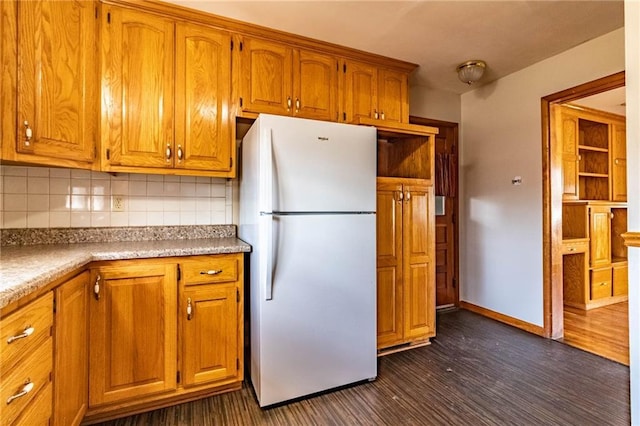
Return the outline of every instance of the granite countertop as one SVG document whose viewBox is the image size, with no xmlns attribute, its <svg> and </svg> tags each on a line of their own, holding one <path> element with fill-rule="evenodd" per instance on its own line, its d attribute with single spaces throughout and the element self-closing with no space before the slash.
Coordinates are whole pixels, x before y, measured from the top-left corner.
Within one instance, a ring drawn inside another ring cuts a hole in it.
<svg viewBox="0 0 640 426">
<path fill-rule="evenodd" d="M 228 232 L 219 237 L 188 239 L 178 236 L 179 239 L 171 239 L 144 241 L 112 241 L 88 243 L 23 245 L 2 246 L 0 250 L 0 309 L 41 288 L 53 281 L 93 261 L 134 259 L 246 252 L 251 251 L 251 246 L 236 237 L 232 236 Z"/>
</svg>

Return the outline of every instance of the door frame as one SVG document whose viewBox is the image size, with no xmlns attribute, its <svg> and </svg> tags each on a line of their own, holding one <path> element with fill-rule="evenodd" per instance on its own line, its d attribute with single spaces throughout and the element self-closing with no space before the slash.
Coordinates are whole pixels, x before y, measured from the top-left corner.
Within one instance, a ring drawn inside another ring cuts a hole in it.
<svg viewBox="0 0 640 426">
<path fill-rule="evenodd" d="M 409 123 L 414 124 L 436 127 L 444 127 L 453 129 L 453 143 L 455 147 L 456 164 L 458 165 L 456 172 L 456 180 L 455 184 L 456 196 L 453 201 L 453 236 L 455 244 L 454 254 L 453 277 L 455 285 L 455 298 L 454 305 L 459 308 L 460 302 L 459 291 L 460 287 L 459 272 L 459 196 L 460 198 L 459 189 L 459 138 L 459 123 L 413 116 L 409 116 Z M 434 154 L 435 152 L 435 140 L 434 142 Z M 435 169 L 432 174 L 435 176 Z"/>
<path fill-rule="evenodd" d="M 617 73 L 561 91 L 541 98 L 542 146 L 543 212 L 543 295 L 544 337 L 555 339 L 562 338 L 564 334 L 563 319 L 562 251 L 562 148 L 557 141 L 555 133 L 551 126 L 551 116 L 550 109 L 552 104 L 564 103 L 625 86 L 625 70 Z"/>
</svg>

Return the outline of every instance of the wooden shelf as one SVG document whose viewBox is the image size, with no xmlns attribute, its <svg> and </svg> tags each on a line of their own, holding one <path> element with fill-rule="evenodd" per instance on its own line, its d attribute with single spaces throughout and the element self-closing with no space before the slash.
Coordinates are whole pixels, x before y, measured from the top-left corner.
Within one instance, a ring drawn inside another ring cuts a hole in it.
<svg viewBox="0 0 640 426">
<path fill-rule="evenodd" d="M 577 147 L 581 150 L 586 150 L 590 151 L 607 153 L 609 152 L 608 148 L 603 148 L 587 145 L 580 145 Z"/>
</svg>

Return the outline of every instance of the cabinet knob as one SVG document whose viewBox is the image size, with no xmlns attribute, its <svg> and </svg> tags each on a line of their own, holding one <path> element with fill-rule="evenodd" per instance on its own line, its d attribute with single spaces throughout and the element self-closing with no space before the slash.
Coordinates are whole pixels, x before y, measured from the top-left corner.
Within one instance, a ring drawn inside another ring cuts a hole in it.
<svg viewBox="0 0 640 426">
<path fill-rule="evenodd" d="M 186 310 L 187 314 L 187 320 L 191 320 L 192 318 L 192 302 L 191 298 L 187 298 L 187 306 Z"/>
<path fill-rule="evenodd" d="M 183 159 L 183 154 L 184 156 L 183 150 L 181 146 L 182 145 L 178 145 L 177 150 L 177 158 L 180 163 Z"/>
<path fill-rule="evenodd" d="M 407 202 L 409 202 L 411 198 L 411 195 L 409 191 L 406 191 L 406 193 L 405 198 Z"/>
<path fill-rule="evenodd" d="M 33 334 L 35 330 L 31 325 L 28 325 L 24 330 L 23 332 L 17 335 L 12 336 L 7 339 L 7 344 L 10 344 L 15 341 L 21 339 L 26 338 Z"/>
<path fill-rule="evenodd" d="M 24 145 L 26 146 L 30 146 L 30 142 L 33 136 L 33 132 L 27 120 L 24 121 L 25 131 L 25 138 Z"/>
<path fill-rule="evenodd" d="M 17 393 L 9 397 L 6 402 L 7 405 L 11 404 L 14 400 L 18 399 L 26 395 L 33 390 L 34 386 L 34 383 L 29 380 L 28 378 L 21 390 Z"/>
<path fill-rule="evenodd" d="M 168 162 L 170 162 L 172 154 L 171 146 L 170 143 L 167 143 L 167 146 L 165 154 L 167 163 Z"/>
<path fill-rule="evenodd" d="M 615 165 L 619 165 L 619 159 L 615 159 L 614 162 Z"/>
<path fill-rule="evenodd" d="M 398 194 L 398 202 L 401 203 L 404 197 L 404 195 L 402 191 L 399 191 Z"/>
</svg>

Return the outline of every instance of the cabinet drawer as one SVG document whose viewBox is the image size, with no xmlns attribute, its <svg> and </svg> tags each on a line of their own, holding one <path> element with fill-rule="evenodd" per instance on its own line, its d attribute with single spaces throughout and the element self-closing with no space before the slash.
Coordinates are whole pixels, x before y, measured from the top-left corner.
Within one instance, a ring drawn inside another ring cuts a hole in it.
<svg viewBox="0 0 640 426">
<path fill-rule="evenodd" d="M 591 270 L 591 300 L 608 297 L 612 296 L 612 277 L 611 268 L 604 268 L 606 269 Z"/>
<path fill-rule="evenodd" d="M 195 257 L 181 264 L 183 280 L 185 285 L 192 285 L 236 281 L 238 278 L 238 265 L 240 256 L 234 255 L 229 256 L 203 256 Z"/>
<path fill-rule="evenodd" d="M 623 266 L 613 267 L 613 296 L 623 296 L 628 294 L 628 266 Z"/>
<path fill-rule="evenodd" d="M 562 246 L 562 254 L 569 254 L 586 253 L 588 249 L 588 241 L 581 241 L 577 242 L 569 240 L 564 240 Z"/>
<path fill-rule="evenodd" d="M 18 361 L 20 357 L 33 351 L 38 343 L 40 343 L 50 335 L 53 322 L 53 297 L 51 291 L 35 301 L 13 313 L 0 321 L 0 372 L 5 372 L 12 368 Z"/>
<path fill-rule="evenodd" d="M 52 415 L 52 393 L 53 385 L 50 383 L 35 396 L 33 401 L 27 406 L 17 422 L 17 425 L 34 426 L 49 426 Z"/>
<path fill-rule="evenodd" d="M 52 338 L 48 338 L 38 346 L 36 350 L 31 352 L 30 355 L 16 366 L 9 370 L 3 370 L 2 375 L 2 381 L 0 384 L 0 402 L 4 407 L 0 423 L 2 426 L 10 424 L 29 407 L 33 400 L 44 387 L 50 383 L 50 376 L 52 369 Z M 29 381 L 34 385 L 29 392 L 7 404 L 7 399 L 20 393 Z M 49 404 L 53 403 L 50 398 Z"/>
</svg>

